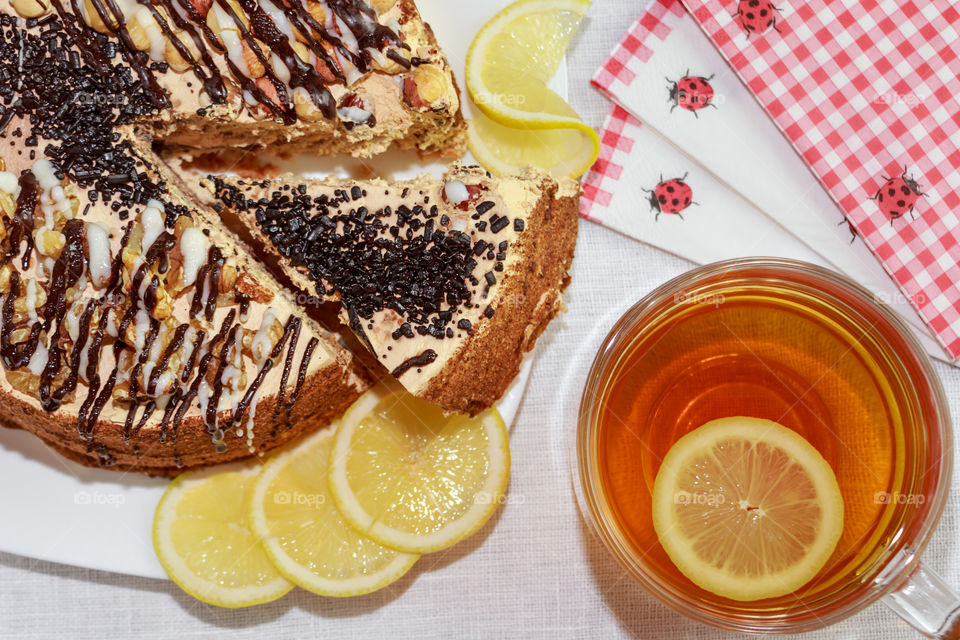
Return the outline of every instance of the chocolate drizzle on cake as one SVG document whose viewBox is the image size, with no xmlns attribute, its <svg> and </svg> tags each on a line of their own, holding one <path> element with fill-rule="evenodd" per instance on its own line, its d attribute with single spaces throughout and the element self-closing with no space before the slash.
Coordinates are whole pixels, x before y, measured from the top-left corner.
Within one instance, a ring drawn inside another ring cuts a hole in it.
<svg viewBox="0 0 960 640">
<path fill-rule="evenodd" d="M 0 14 L 0 98 L 3 124 L 18 123 L 14 131 L 0 130 L 0 139 L 17 137 L 41 141 L 42 157 L 17 177 L 14 210 L 4 208 L 0 264 L 4 285 L 0 297 L 0 357 L 16 389 L 37 398 L 43 411 L 56 412 L 66 403 L 78 402 L 77 434 L 105 466 L 115 461 L 96 435 L 101 413 L 118 402 L 127 409 L 122 434 L 128 445 L 152 418 L 160 421 L 159 441 L 173 444 L 184 421 L 200 404 L 201 418 L 217 450 L 223 450 L 225 429 L 248 418 L 247 446 L 253 443 L 252 427 L 258 395 L 274 363 L 283 357 L 284 369 L 277 401 L 288 419 L 318 342 L 314 337 L 303 354 L 295 390 L 286 398 L 302 320 L 290 315 L 280 341 L 270 341 L 270 353 L 248 380 L 244 378 L 243 334 L 251 298 L 222 284 L 227 261 L 221 249 L 205 240 L 206 261 L 196 272 L 189 322 L 172 322 L 168 288 L 172 272 L 169 257 L 176 249 L 186 207 L 170 202 L 165 184 L 156 178 L 121 130 L 129 132 L 140 119 L 166 107 L 166 96 L 151 79 L 166 67 L 151 62 L 144 52 L 126 49 L 113 39 L 88 29 L 54 0 L 56 13 L 26 27 L 15 17 Z M 134 220 L 123 226 L 119 252 L 112 253 L 105 229 L 98 259 L 109 271 L 92 291 L 86 287 L 94 277 L 92 223 L 82 220 L 91 206 L 107 206 L 120 219 L 139 215 L 142 233 L 133 238 Z M 94 0 L 94 8 L 120 41 L 130 45 L 116 0 Z M 53 258 L 33 241 L 49 232 L 62 238 Z M 223 84 L 212 62 L 201 54 L 210 91 Z M 81 215 L 71 190 L 76 186 L 86 189 L 89 203 Z M 152 209 L 159 221 L 148 242 L 146 214 Z M 187 31 L 180 14 L 165 5 L 178 28 Z M 11 174 L 4 174 L 5 198 L 10 196 Z M 163 297 L 168 308 L 162 316 L 157 310 Z M 215 324 L 215 313 L 226 304 L 222 319 Z M 132 250 L 132 266 L 125 261 L 125 250 Z M 86 392 L 77 398 L 81 382 Z"/>
<path fill-rule="evenodd" d="M 423 352 L 406 360 L 390 372 L 393 377 L 398 378 L 411 368 L 422 367 L 435 361 L 437 357 L 437 353 L 433 349 L 428 349 Z"/>
<path fill-rule="evenodd" d="M 170 99 L 157 77 L 170 66 L 155 50 L 163 52 L 169 43 L 182 64 L 194 73 L 212 104 L 225 104 L 229 90 L 220 68 L 224 68 L 247 102 L 264 106 L 270 115 L 290 125 L 298 120 L 293 93 L 301 88 L 326 120 L 338 117 L 338 105 L 328 86 L 335 83 L 346 84 L 375 69 L 374 62 L 390 60 L 407 70 L 412 65 L 403 52 L 410 49 L 398 32 L 378 22 L 375 10 L 358 0 L 326 0 L 315 3 L 327 18 L 322 25 L 302 2 L 272 0 L 158 0 L 149 3 L 138 0 L 70 0 L 69 12 L 61 0 L 53 0 L 54 8 L 89 65 L 102 74 L 111 68 L 110 60 L 119 53 L 156 109 L 170 108 Z M 130 19 L 144 7 L 157 30 L 147 37 L 145 24 L 130 25 Z M 305 60 L 294 48 L 295 42 L 314 54 L 316 60 Z M 212 29 L 207 15 L 214 10 L 219 30 Z M 94 32 L 76 18 L 80 17 L 107 34 Z M 311 34 L 300 43 L 293 34 Z M 238 34 L 228 42 L 224 30 Z M 349 116 L 344 123 L 352 127 L 357 121 Z M 373 127 L 372 114 L 363 121 Z M 251 63 L 259 69 L 252 74 Z"/>
<path fill-rule="evenodd" d="M 82 47 L 85 63 L 72 53 L 77 41 L 69 33 L 82 31 L 72 16 L 66 15 L 63 22 L 53 17 L 34 32 L 24 30 L 13 17 L 2 15 L 0 19 L 0 96 L 7 111 L 30 124 L 28 136 L 46 141 L 43 151 L 59 171 L 84 188 L 88 188 L 104 201 L 118 200 L 116 210 L 124 218 L 132 206 L 145 204 L 148 200 L 162 197 L 167 187 L 150 179 L 128 141 L 120 138 L 117 128 L 156 111 L 155 95 L 141 84 L 128 67 L 109 61 L 110 40 L 104 36 L 83 30 L 88 37 Z"/>
</svg>

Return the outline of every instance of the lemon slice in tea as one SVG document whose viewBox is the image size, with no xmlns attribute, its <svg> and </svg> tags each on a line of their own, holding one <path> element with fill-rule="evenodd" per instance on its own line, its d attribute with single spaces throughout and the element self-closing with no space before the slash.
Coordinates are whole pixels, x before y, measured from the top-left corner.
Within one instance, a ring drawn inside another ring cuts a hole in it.
<svg viewBox="0 0 960 640">
<path fill-rule="evenodd" d="M 742 602 L 783 596 L 795 591 L 815 577 L 833 553 L 843 529 L 843 500 L 834 472 L 817 450 L 799 434 L 773 421 L 744 417 L 732 417 L 711 421 L 678 440 L 665 456 L 654 483 L 652 506 L 653 521 L 658 540 L 677 568 L 699 587 L 724 597 Z"/>
</svg>

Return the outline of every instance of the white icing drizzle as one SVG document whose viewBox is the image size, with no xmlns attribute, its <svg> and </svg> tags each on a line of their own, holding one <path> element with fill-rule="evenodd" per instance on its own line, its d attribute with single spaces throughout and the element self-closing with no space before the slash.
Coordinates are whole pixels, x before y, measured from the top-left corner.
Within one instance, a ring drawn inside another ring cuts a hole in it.
<svg viewBox="0 0 960 640">
<path fill-rule="evenodd" d="M 343 119 L 359 123 L 367 122 L 371 116 L 371 112 L 356 106 L 351 106 L 347 107 L 344 107 L 337 110 L 338 115 Z"/>
<path fill-rule="evenodd" d="M 262 10 L 267 13 L 279 30 L 286 35 L 291 42 L 294 40 L 294 34 L 292 26 L 281 9 L 276 6 L 271 0 L 260 0 L 259 4 Z"/>
<path fill-rule="evenodd" d="M 105 333 L 113 338 L 118 338 L 118 327 L 112 322 L 107 322 Z"/>
<path fill-rule="evenodd" d="M 229 58 L 244 75 L 250 77 L 251 75 L 244 56 L 242 43 L 238 26 L 231 15 L 224 10 L 218 3 L 214 2 L 210 10 L 215 12 L 217 23 L 220 28 L 218 35 L 226 51 Z"/>
<path fill-rule="evenodd" d="M 204 379 L 198 387 L 197 398 L 201 411 L 201 415 L 205 415 L 208 407 L 210 396 L 210 389 L 208 384 Z"/>
<path fill-rule="evenodd" d="M 56 175 L 56 170 L 50 161 L 44 157 L 35 161 L 31 169 L 37 180 L 38 186 L 46 197 L 40 198 L 40 207 L 45 219 L 43 229 L 52 229 L 54 225 L 54 213 L 58 211 L 67 219 L 72 219 L 73 213 L 70 203 Z"/>
<path fill-rule="evenodd" d="M 79 321 L 80 317 L 77 312 L 79 307 L 83 305 L 76 303 L 68 310 L 65 316 L 66 324 L 69 337 L 72 342 L 76 343 L 79 337 L 79 332 L 80 326 Z"/>
<path fill-rule="evenodd" d="M 163 61 L 165 52 L 166 39 L 158 23 L 157 23 L 149 9 L 143 6 L 139 6 L 134 13 L 133 17 L 142 28 L 148 39 L 149 45 L 149 54 L 151 59 L 158 62 Z M 126 6 L 124 12 L 126 14 Z"/>
<path fill-rule="evenodd" d="M 253 444 L 255 435 L 254 432 L 254 422 L 256 414 L 257 406 L 260 395 L 260 389 L 257 389 L 248 408 L 246 432 L 246 443 L 249 451 L 253 453 L 254 449 Z"/>
<path fill-rule="evenodd" d="M 271 65 L 275 75 L 277 76 L 279 80 L 285 84 L 289 85 L 291 77 L 289 69 L 280 57 L 276 54 L 271 54 Z M 302 90 L 299 86 L 296 90 Z"/>
<path fill-rule="evenodd" d="M 182 233 L 179 244 L 181 254 L 183 258 L 183 286 L 188 286 L 195 283 L 199 269 L 205 263 L 208 247 L 208 240 L 200 230 L 194 227 L 189 227 Z"/>
<path fill-rule="evenodd" d="M 40 340 L 28 364 L 29 371 L 34 375 L 39 376 L 43 371 L 46 365 L 48 357 L 48 350 L 44 343 Z"/>
<path fill-rule="evenodd" d="M 138 353 L 143 349 L 147 333 L 150 326 L 150 316 L 142 309 L 138 309 L 135 315 L 134 322 L 134 333 L 135 331 L 134 341 L 135 351 Z"/>
<path fill-rule="evenodd" d="M 85 226 L 88 252 L 88 268 L 93 285 L 99 289 L 106 286 L 111 274 L 111 257 L 108 232 L 102 224 L 88 222 Z"/>
<path fill-rule="evenodd" d="M 36 307 L 38 298 L 37 293 L 37 280 L 34 278 L 28 278 L 26 286 L 25 301 L 26 308 L 31 321 L 32 322 L 36 322 L 38 318 L 36 311 Z"/>
<path fill-rule="evenodd" d="M 144 364 L 142 371 L 143 383 L 141 387 L 145 392 L 148 386 L 148 382 L 154 370 L 157 365 L 164 348 L 166 336 L 168 332 L 166 324 L 160 324 L 158 332 L 151 346 L 147 360 Z M 161 392 L 165 389 L 158 384 L 157 389 Z"/>
<path fill-rule="evenodd" d="M 141 215 L 140 220 L 144 231 L 141 243 L 142 247 L 142 253 L 146 254 L 157 238 L 164 231 L 165 227 L 164 217 L 165 209 L 163 203 L 153 199 L 150 199 L 147 204 Z"/>
<path fill-rule="evenodd" d="M 183 347 L 182 362 L 188 362 L 195 346 L 194 344 L 196 336 L 196 330 L 191 326 L 189 326 L 184 334 Z"/>
<path fill-rule="evenodd" d="M 157 393 L 155 399 L 157 406 L 164 409 L 171 394 L 167 393 L 167 390 L 170 389 L 171 385 L 176 379 L 176 373 L 169 370 L 166 370 L 158 376 L 156 389 Z"/>
<path fill-rule="evenodd" d="M 273 347 L 270 338 L 270 330 L 276 317 L 275 312 L 273 308 L 269 308 L 264 315 L 261 324 L 251 342 L 251 350 L 254 359 L 257 364 L 262 364 L 267 358 Z"/>
<path fill-rule="evenodd" d="M 20 190 L 18 178 L 12 173 L 5 171 L 0 171 L 0 190 L 11 195 L 15 199 L 19 197 Z"/>
</svg>

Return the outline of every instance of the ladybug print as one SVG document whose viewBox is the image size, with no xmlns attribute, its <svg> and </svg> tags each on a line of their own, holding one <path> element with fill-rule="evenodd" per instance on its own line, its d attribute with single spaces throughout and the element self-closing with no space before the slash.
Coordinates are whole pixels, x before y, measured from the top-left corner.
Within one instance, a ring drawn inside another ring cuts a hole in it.
<svg viewBox="0 0 960 640">
<path fill-rule="evenodd" d="M 853 244 L 859 236 L 857 231 L 850 220 L 845 216 L 844 216 L 837 226 L 841 226 L 846 224 L 851 235 L 850 244 Z"/>
<path fill-rule="evenodd" d="M 892 222 L 908 213 L 913 214 L 915 206 L 921 196 L 926 196 L 921 190 L 919 183 L 908 175 L 905 167 L 903 173 L 899 176 L 891 178 L 884 177 L 884 183 L 871 199 L 875 200 L 881 210 Z"/>
<path fill-rule="evenodd" d="M 661 177 L 660 181 L 653 190 L 643 189 L 650 194 L 649 201 L 652 210 L 656 212 L 655 220 L 662 213 L 677 215 L 683 220 L 682 212 L 690 206 L 697 203 L 692 200 L 692 188 L 685 182 L 687 174 L 682 177 L 665 180 Z"/>
<path fill-rule="evenodd" d="M 748 36 L 753 33 L 761 34 L 772 28 L 779 32 L 776 22 L 779 9 L 769 0 L 739 0 L 737 15 L 742 25 Z"/>
<path fill-rule="evenodd" d="M 670 110 L 671 114 L 678 107 L 691 112 L 697 117 L 699 117 L 697 112 L 709 106 L 716 108 L 714 102 L 714 90 L 709 81 L 714 77 L 691 76 L 688 69 L 683 77 L 676 81 L 667 78 L 669 93 L 669 101 L 673 103 Z"/>
</svg>

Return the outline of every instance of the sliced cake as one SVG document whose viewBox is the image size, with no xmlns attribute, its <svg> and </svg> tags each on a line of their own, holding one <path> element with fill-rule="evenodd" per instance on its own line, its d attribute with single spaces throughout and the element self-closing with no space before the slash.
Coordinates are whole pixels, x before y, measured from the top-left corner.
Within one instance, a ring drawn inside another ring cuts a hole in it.
<svg viewBox="0 0 960 640">
<path fill-rule="evenodd" d="M 135 82 L 128 66 L 110 66 L 106 74 L 80 61 L 69 35 L 54 17 L 27 27 L 8 15 L 0 15 L 0 77 L 17 79 L 0 87 L 4 102 L 0 152 L 0 363 L 0 416 L 4 425 L 30 430 L 64 455 L 84 463 L 157 474 L 254 455 L 329 423 L 367 387 L 366 378 L 355 369 L 352 356 L 302 310 L 238 241 L 224 230 L 215 214 L 191 203 L 132 132 L 129 123 L 152 112 L 143 85 Z"/>
<path fill-rule="evenodd" d="M 350 341 L 324 329 L 313 314 L 321 301 L 341 303 L 343 319 L 378 362 L 414 392 L 453 411 L 475 413 L 493 404 L 516 374 L 522 357 L 560 307 L 576 235 L 578 184 L 531 171 L 512 178 L 494 178 L 478 169 L 455 166 L 447 176 L 390 184 L 379 181 L 209 181 L 219 212 L 202 204 L 155 154 L 154 148 L 215 150 L 248 148 L 370 155 L 391 145 L 458 155 L 464 128 L 451 72 L 410 0 L 393 2 L 262 0 L 0 0 L 0 424 L 30 430 L 62 454 L 86 464 L 158 474 L 260 454 L 335 419 L 376 377 L 345 346 Z"/>
<path fill-rule="evenodd" d="M 465 147 L 465 129 L 458 91 L 450 67 L 439 50 L 430 27 L 422 21 L 412 0 L 191 0 L 156 0 L 150 3 L 127 0 L 37 0 L 52 5 L 64 20 L 70 12 L 98 33 L 112 36 L 160 109 L 159 116 L 145 123 L 140 132 L 151 138 L 196 149 L 267 148 L 280 152 L 345 153 L 368 158 L 392 145 L 453 158 L 461 156 Z"/>
<path fill-rule="evenodd" d="M 428 175 L 407 182 L 355 181 L 253 180 L 214 176 L 206 183 L 221 204 L 221 214 L 228 223 L 243 225 L 254 240 L 268 250 L 284 275 L 311 297 L 340 301 L 342 319 L 377 358 L 409 391 L 452 411 L 475 414 L 493 405 L 518 372 L 522 357 L 562 306 L 562 293 L 568 282 L 576 237 L 579 184 L 571 180 L 558 181 L 532 168 L 515 177 L 493 177 L 479 168 L 454 165 L 442 180 Z"/>
</svg>

